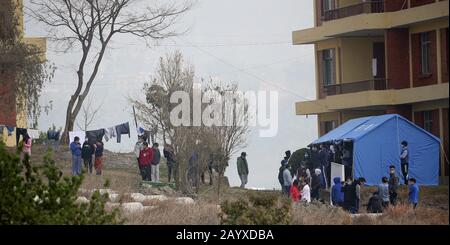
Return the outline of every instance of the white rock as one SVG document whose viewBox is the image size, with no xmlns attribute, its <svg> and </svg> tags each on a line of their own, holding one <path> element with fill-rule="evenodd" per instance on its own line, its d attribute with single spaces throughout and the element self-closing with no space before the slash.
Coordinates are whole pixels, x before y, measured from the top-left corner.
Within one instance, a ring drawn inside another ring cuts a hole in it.
<svg viewBox="0 0 450 245">
<path fill-rule="evenodd" d="M 145 198 L 146 201 L 153 200 L 161 201 L 165 201 L 169 199 L 166 196 L 162 195 L 146 195 Z"/>
<path fill-rule="evenodd" d="M 113 210 L 111 209 L 119 208 L 120 206 L 120 204 L 118 203 L 107 202 L 106 204 L 105 202 L 105 208 L 108 209 Z"/>
<path fill-rule="evenodd" d="M 139 202 L 132 202 L 128 203 L 123 203 L 121 206 L 124 213 L 132 214 L 135 213 L 142 213 L 144 210 L 144 206 Z"/>
<path fill-rule="evenodd" d="M 144 195 L 140 193 L 131 193 L 130 196 L 135 202 L 141 202 L 145 201 L 145 195 Z"/>
<path fill-rule="evenodd" d="M 145 211 L 153 210 L 154 209 L 158 207 L 159 206 L 144 206 L 143 209 Z"/>
<path fill-rule="evenodd" d="M 87 198 L 83 196 L 79 196 L 76 200 L 75 202 L 79 204 L 85 203 L 89 203 L 90 202 Z"/>
<path fill-rule="evenodd" d="M 166 196 L 162 195 L 144 195 L 140 193 L 133 193 L 129 196 L 136 202 L 142 202 L 155 200 L 160 201 L 165 201 L 169 199 Z"/>
<path fill-rule="evenodd" d="M 192 198 L 188 197 L 179 197 L 175 199 L 176 203 L 181 204 L 194 204 L 195 202 Z"/>
<path fill-rule="evenodd" d="M 113 194 L 109 194 L 109 200 L 114 203 L 117 202 L 118 202 L 119 198 L 119 194 L 115 193 L 111 193 Z"/>
</svg>

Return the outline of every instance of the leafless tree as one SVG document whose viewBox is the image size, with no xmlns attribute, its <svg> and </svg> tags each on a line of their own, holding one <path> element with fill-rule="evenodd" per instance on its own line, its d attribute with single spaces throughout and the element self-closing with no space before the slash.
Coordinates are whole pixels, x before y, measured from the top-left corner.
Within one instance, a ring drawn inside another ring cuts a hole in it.
<svg viewBox="0 0 450 245">
<path fill-rule="evenodd" d="M 244 121 L 248 119 L 246 111 L 239 111 L 233 108 L 234 119 L 232 125 L 226 126 L 182 126 L 174 127 L 170 120 L 170 112 L 176 104 L 170 104 L 170 97 L 173 92 L 180 91 L 185 91 L 189 93 L 192 103 L 193 97 L 194 69 L 184 63 L 182 54 L 178 51 L 161 59 L 155 75 L 144 87 L 146 97 L 144 101 L 130 99 L 131 103 L 135 106 L 138 120 L 147 128 L 158 128 L 157 137 L 164 142 L 172 145 L 177 163 L 176 178 L 177 186 L 183 191 L 192 193 L 191 182 L 198 191 L 200 174 L 208 169 L 208 164 L 212 163 L 213 167 L 220 175 L 217 184 L 218 196 L 220 193 L 220 183 L 231 156 L 238 150 L 245 146 L 246 141 L 249 131 L 249 127 Z M 237 92 L 237 85 L 226 85 L 208 82 L 205 90 L 213 90 L 223 95 L 227 92 Z M 196 159 L 195 163 L 190 163 L 190 159 L 195 155 Z M 203 103 L 202 110 L 209 104 Z M 227 113 L 224 107 L 221 113 Z M 192 121 L 192 109 L 190 117 Z"/>
<path fill-rule="evenodd" d="M 51 38 L 67 50 L 76 47 L 81 48 L 81 55 L 77 69 L 77 87 L 70 99 L 67 108 L 64 132 L 64 139 L 68 140 L 68 131 L 73 130 L 75 120 L 83 104 L 97 75 L 105 53 L 109 46 L 112 38 L 117 34 L 127 34 L 142 38 L 149 44 L 153 41 L 170 37 L 179 34 L 174 29 L 174 25 L 182 14 L 189 10 L 192 5 L 188 0 L 178 5 L 173 1 L 163 1 L 157 2 L 153 1 L 123 0 L 29 0 L 31 4 L 27 8 L 27 14 L 47 26 Z"/>
<path fill-rule="evenodd" d="M 100 111 L 103 105 L 103 102 L 100 103 L 94 102 L 90 96 L 82 106 L 81 113 L 81 122 L 77 121 L 77 126 L 80 130 L 87 131 L 89 127 L 94 121 L 98 112 Z"/>
</svg>

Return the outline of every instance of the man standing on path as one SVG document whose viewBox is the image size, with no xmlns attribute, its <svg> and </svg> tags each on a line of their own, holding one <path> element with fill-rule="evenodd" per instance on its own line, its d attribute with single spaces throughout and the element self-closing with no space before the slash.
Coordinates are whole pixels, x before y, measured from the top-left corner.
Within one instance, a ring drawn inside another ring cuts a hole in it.
<svg viewBox="0 0 450 245">
<path fill-rule="evenodd" d="M 74 139 L 74 141 L 70 144 L 70 148 L 72 155 L 72 174 L 73 176 L 81 174 L 81 149 L 80 138 L 76 136 Z"/>
<path fill-rule="evenodd" d="M 139 163 L 139 167 L 141 171 L 142 180 L 146 181 L 150 181 L 151 176 L 151 163 L 153 159 L 153 149 L 149 148 L 147 142 L 143 142 L 143 147 L 141 151 L 140 152 Z"/>
<path fill-rule="evenodd" d="M 289 197 L 290 188 L 293 183 L 293 179 L 290 171 L 287 165 L 288 165 L 287 161 L 283 159 L 282 164 L 285 167 L 283 171 L 283 194 L 287 197 Z"/>
<path fill-rule="evenodd" d="M 137 161 L 139 168 L 140 173 L 142 171 L 141 168 L 141 164 L 140 166 L 139 161 L 140 153 L 143 148 L 144 139 L 143 136 L 138 136 L 138 140 L 135 145 L 134 150 L 134 151 Z"/>
<path fill-rule="evenodd" d="M 248 181 L 248 173 L 249 175 L 248 165 L 246 157 L 246 152 L 242 152 L 240 157 L 237 158 L 237 167 L 239 178 L 240 176 L 241 183 L 240 187 L 243 188 L 244 188 Z"/>
<path fill-rule="evenodd" d="M 151 167 L 151 176 L 152 181 L 159 183 L 159 170 L 160 156 L 159 145 L 158 143 L 154 143 L 152 148 L 153 150 L 153 157 Z"/>
</svg>

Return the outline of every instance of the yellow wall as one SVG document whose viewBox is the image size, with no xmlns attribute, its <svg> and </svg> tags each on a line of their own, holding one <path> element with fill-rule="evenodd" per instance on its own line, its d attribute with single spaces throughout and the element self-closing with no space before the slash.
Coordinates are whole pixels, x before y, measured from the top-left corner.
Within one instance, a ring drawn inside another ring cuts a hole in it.
<svg viewBox="0 0 450 245">
<path fill-rule="evenodd" d="M 359 81 L 369 80 L 373 78 L 372 73 L 373 40 L 374 39 L 368 38 L 344 38 L 341 40 L 342 46 L 341 50 L 342 72 L 342 83 L 349 83 Z"/>
</svg>

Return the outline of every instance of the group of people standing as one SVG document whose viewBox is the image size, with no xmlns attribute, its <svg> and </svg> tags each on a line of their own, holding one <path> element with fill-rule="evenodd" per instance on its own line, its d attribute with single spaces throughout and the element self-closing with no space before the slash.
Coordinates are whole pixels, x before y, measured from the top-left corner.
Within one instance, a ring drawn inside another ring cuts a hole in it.
<svg viewBox="0 0 450 245">
<path fill-rule="evenodd" d="M 140 173 L 142 177 L 142 180 L 147 181 L 160 182 L 159 164 L 161 160 L 161 156 L 158 143 L 154 142 L 151 148 L 148 143 L 143 136 L 139 136 L 138 141 L 135 145 L 134 152 L 137 159 L 138 164 Z M 168 172 L 168 182 L 171 182 L 173 179 L 173 175 L 175 162 L 174 151 L 170 145 L 166 143 L 163 150 L 163 155 L 166 159 Z"/>
<path fill-rule="evenodd" d="M 92 174 L 93 170 L 93 166 L 95 169 L 96 175 L 102 175 L 103 163 L 103 159 L 104 145 L 101 139 L 97 139 L 91 142 L 89 138 L 85 138 L 85 142 L 81 146 L 80 139 L 78 136 L 74 137 L 74 141 L 70 143 L 70 148 L 72 156 L 72 175 L 77 175 L 81 174 L 82 170 L 82 166 L 81 162 L 83 159 L 84 167 L 87 173 Z M 94 160 L 94 167 L 93 164 L 93 158 Z"/>
</svg>

